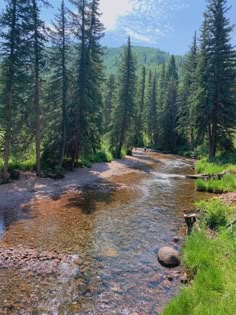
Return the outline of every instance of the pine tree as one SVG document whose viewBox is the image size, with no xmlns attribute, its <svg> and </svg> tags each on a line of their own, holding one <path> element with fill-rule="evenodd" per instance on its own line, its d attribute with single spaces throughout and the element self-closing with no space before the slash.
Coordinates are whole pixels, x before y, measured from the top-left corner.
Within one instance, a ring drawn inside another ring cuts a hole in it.
<svg viewBox="0 0 236 315">
<path fill-rule="evenodd" d="M 226 0 L 208 0 L 208 6 L 205 15 L 205 20 L 202 33 L 202 47 L 201 52 L 202 60 L 201 60 L 203 73 L 202 77 L 203 81 L 201 84 L 204 95 L 202 102 L 200 106 L 204 111 L 206 118 L 206 125 L 204 129 L 208 132 L 209 154 L 209 158 L 215 158 L 217 146 L 225 148 L 232 142 L 232 133 L 236 126 L 236 119 L 235 102 L 233 90 L 233 85 L 235 81 L 236 75 L 235 65 L 236 57 L 235 51 L 230 42 L 230 35 L 233 29 L 226 15 L 229 9 Z M 204 64 L 206 68 L 203 70 Z"/>
<path fill-rule="evenodd" d="M 45 28 L 44 23 L 40 17 L 40 4 L 47 7 L 48 3 L 46 0 L 28 0 L 29 6 L 29 13 L 28 21 L 27 25 L 29 33 L 33 35 L 29 39 L 29 49 L 31 53 L 31 60 L 33 83 L 34 84 L 33 91 L 34 122 L 35 139 L 36 161 L 36 172 L 39 177 L 41 174 L 41 103 L 41 98 L 40 94 L 41 86 L 41 79 L 42 72 L 44 65 L 44 49 L 46 40 L 44 32 Z"/>
<path fill-rule="evenodd" d="M 145 66 L 143 66 L 141 72 L 139 86 L 137 104 L 136 122 L 135 127 L 136 128 L 134 145 L 137 146 L 142 146 L 144 145 L 143 136 L 144 131 L 145 113 L 145 98 L 146 78 L 146 70 Z"/>
<path fill-rule="evenodd" d="M 47 128 L 45 132 L 47 135 L 44 147 L 44 159 L 50 160 L 50 162 L 60 170 L 66 153 L 67 132 L 68 126 L 67 115 L 68 117 L 68 106 L 69 102 L 68 98 L 69 80 L 70 73 L 69 72 L 69 34 L 69 24 L 67 18 L 64 0 L 62 0 L 60 9 L 55 18 L 55 22 L 53 22 L 53 28 L 49 32 L 49 36 L 51 40 L 52 46 L 49 53 L 50 63 L 50 78 L 48 84 L 47 103 L 51 105 L 48 115 L 50 116 L 47 122 Z M 53 120 L 50 119 L 54 116 Z"/>
<path fill-rule="evenodd" d="M 26 34 L 24 26 L 26 22 L 26 15 L 27 1 L 22 0 L 21 2 L 14 0 L 12 1 L 8 1 L 5 9 L 0 19 L 0 23 L 1 31 L 0 36 L 2 40 L 1 47 L 1 56 L 2 56 L 0 108 L 1 108 L 0 126 L 3 130 L 4 162 L 3 177 L 6 181 L 9 175 L 8 171 L 9 158 L 14 149 L 10 147 L 17 140 L 17 136 L 20 132 L 21 121 L 24 110 L 24 106 L 27 100 L 25 93 L 28 87 L 28 77 L 25 63 L 27 58 L 27 49 Z"/>
<path fill-rule="evenodd" d="M 177 100 L 178 78 L 178 74 L 174 56 L 171 56 L 168 67 L 166 73 L 165 81 L 166 87 L 165 93 L 164 106 L 161 110 L 160 124 L 161 132 L 161 147 L 165 150 L 173 153 L 176 152 L 176 148 L 177 142 L 176 144 L 177 136 L 176 130 L 177 124 Z"/>
<path fill-rule="evenodd" d="M 147 112 L 148 110 L 147 119 L 147 131 L 150 143 L 151 146 L 156 147 L 158 146 L 158 136 L 159 132 L 158 123 L 158 117 L 157 110 L 158 112 L 157 103 L 157 98 L 158 100 L 157 93 L 157 75 L 155 72 L 150 83 L 149 90 L 149 96 L 147 104 Z"/>
<path fill-rule="evenodd" d="M 186 140 L 190 145 L 190 149 L 194 150 L 196 139 L 196 93 L 195 93 L 198 87 L 198 77 L 197 73 L 198 59 L 197 36 L 195 31 L 195 33 L 192 45 L 188 54 L 187 54 L 185 62 L 183 66 L 182 80 L 180 85 L 180 89 L 178 99 L 178 105 L 179 103 L 178 112 L 178 131 Z"/>
<path fill-rule="evenodd" d="M 135 98 L 136 76 L 136 64 L 133 56 L 130 38 L 129 36 L 127 46 L 124 47 L 124 51 L 121 60 L 119 68 L 118 95 L 117 103 L 114 110 L 113 114 L 113 118 L 114 126 L 111 135 L 111 142 L 112 146 L 115 150 L 117 157 L 121 157 L 121 152 L 124 147 L 126 149 L 133 144 L 132 143 L 134 135 L 133 124 L 134 120 Z"/>
<path fill-rule="evenodd" d="M 114 107 L 115 97 L 116 89 L 115 87 L 116 83 L 114 75 L 113 74 L 109 76 L 105 85 L 105 94 L 104 108 L 104 112 L 103 119 L 104 117 L 103 123 L 104 125 L 103 132 L 106 133 L 110 130 L 112 122 L 111 120 L 112 116 L 112 111 Z"/>
<path fill-rule="evenodd" d="M 75 36 L 78 42 L 77 49 L 77 56 L 75 68 L 76 69 L 75 78 L 74 109 L 73 107 L 74 114 L 72 138 L 73 140 L 71 148 L 72 168 L 74 167 L 75 163 L 79 156 L 79 153 L 83 152 L 87 153 L 91 152 L 95 152 L 100 145 L 101 125 L 101 113 L 102 105 L 101 84 L 103 77 L 103 71 L 102 58 L 103 52 L 100 41 L 104 34 L 104 29 L 102 24 L 100 21 L 99 4 L 99 0 L 94 0 L 90 2 L 83 0 L 71 0 L 71 2 L 76 8 L 76 12 L 71 12 L 74 24 Z"/>
</svg>

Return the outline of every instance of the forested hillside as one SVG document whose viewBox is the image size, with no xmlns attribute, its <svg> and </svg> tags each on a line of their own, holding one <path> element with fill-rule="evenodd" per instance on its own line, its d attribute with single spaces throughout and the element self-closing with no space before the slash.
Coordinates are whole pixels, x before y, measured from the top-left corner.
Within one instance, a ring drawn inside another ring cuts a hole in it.
<svg viewBox="0 0 236 315">
<path fill-rule="evenodd" d="M 170 54 L 159 49 L 147 47 L 132 46 L 132 50 L 134 55 L 136 59 L 137 64 L 140 68 L 143 65 L 148 68 L 157 69 L 157 71 L 160 71 L 161 65 L 167 63 L 170 58 Z M 117 73 L 118 69 L 119 59 L 123 49 L 122 47 L 118 48 L 112 48 L 106 47 L 104 53 L 104 64 L 107 74 L 113 74 Z M 183 64 L 184 58 L 183 56 L 175 56 L 178 69 L 181 69 Z"/>
<path fill-rule="evenodd" d="M 230 36 L 232 29 L 230 22 L 226 17 L 227 5 L 225 1 L 209 1 L 199 35 L 195 34 L 189 52 L 184 58 L 168 54 L 157 49 L 138 47 L 132 47 L 132 38 L 128 38 L 127 46 L 116 49 L 103 48 L 100 43 L 105 31 L 100 19 L 99 0 L 71 0 L 72 10 L 66 8 L 63 0 L 51 28 L 45 26 L 45 22 L 41 18 L 40 10 L 47 5 L 45 1 L 29 0 L 8 0 L 1 16 L 0 48 L 1 52 L 0 93 L 0 130 L 1 176 L 6 182 L 14 169 L 34 169 L 40 177 L 48 169 L 61 176 L 64 169 L 86 164 L 90 161 L 108 161 L 115 157 L 122 157 L 135 146 L 145 146 L 171 153 L 188 152 L 195 154 L 203 151 L 213 158 L 218 152 L 233 150 L 233 139 L 236 125 L 235 96 L 235 50 L 231 43 Z"/>
</svg>

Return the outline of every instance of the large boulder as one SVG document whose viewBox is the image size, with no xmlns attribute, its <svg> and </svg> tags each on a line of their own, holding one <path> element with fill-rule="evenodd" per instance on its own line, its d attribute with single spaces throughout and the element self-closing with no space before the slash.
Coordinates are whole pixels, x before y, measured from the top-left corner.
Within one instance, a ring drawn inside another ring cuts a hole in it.
<svg viewBox="0 0 236 315">
<path fill-rule="evenodd" d="M 160 263 L 162 265 L 166 267 L 172 268 L 176 267 L 180 265 L 180 261 L 179 254 L 177 251 L 172 248 L 168 247 L 162 247 L 158 252 L 158 260 Z"/>
</svg>

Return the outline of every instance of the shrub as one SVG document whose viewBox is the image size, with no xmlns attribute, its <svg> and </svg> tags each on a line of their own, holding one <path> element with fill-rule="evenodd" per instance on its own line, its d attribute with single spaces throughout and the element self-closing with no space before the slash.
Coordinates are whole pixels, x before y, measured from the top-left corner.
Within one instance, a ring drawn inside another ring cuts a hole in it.
<svg viewBox="0 0 236 315">
<path fill-rule="evenodd" d="M 203 213 L 203 219 L 207 226 L 212 229 L 216 229 L 222 226 L 225 226 L 227 222 L 227 216 L 230 212 L 230 208 L 226 205 L 220 200 L 216 198 L 211 199 L 213 200 L 207 201 L 202 201 L 196 204 L 196 205 Z"/>
</svg>

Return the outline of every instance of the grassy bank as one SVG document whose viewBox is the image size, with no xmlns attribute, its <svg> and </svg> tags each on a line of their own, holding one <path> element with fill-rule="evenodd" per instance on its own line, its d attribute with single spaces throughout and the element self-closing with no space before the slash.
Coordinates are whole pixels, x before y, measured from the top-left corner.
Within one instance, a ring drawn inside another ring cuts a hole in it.
<svg viewBox="0 0 236 315">
<path fill-rule="evenodd" d="M 234 218 L 236 213 L 235 208 L 229 207 L 217 199 L 207 202 L 202 202 L 196 206 L 202 210 L 201 227 L 199 231 L 195 231 L 187 239 L 183 251 L 183 262 L 193 279 L 190 284 L 184 287 L 179 294 L 164 310 L 163 315 L 212 315 L 234 315 L 236 308 L 236 237 L 236 226 L 234 232 L 225 226 Z"/>
<path fill-rule="evenodd" d="M 209 179 L 198 179 L 196 182 L 196 188 L 198 191 L 202 191 L 214 193 L 219 193 L 232 192 L 236 191 L 236 152 L 232 153 L 227 156 L 223 156 L 210 162 L 205 159 L 200 160 L 196 162 L 195 169 L 198 174 L 204 174 L 209 176 Z M 214 178 L 214 174 L 215 175 L 224 173 L 222 172 L 227 173 L 221 178 Z"/>
</svg>

